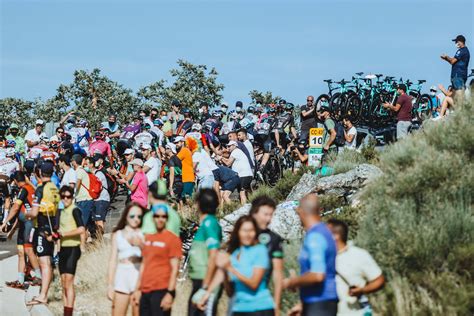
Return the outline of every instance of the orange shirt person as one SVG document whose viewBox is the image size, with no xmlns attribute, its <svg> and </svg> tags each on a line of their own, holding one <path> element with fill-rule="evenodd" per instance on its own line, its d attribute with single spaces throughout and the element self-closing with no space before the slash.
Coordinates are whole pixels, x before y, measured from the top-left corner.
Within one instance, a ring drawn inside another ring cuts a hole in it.
<svg viewBox="0 0 474 316">
<path fill-rule="evenodd" d="M 174 141 L 176 148 L 178 152 L 177 157 L 181 160 L 182 164 L 182 177 L 183 187 L 182 196 L 184 200 L 188 197 L 192 197 L 195 181 L 195 177 L 194 168 L 191 151 L 185 146 L 185 139 L 181 136 L 177 136 Z"/>
</svg>

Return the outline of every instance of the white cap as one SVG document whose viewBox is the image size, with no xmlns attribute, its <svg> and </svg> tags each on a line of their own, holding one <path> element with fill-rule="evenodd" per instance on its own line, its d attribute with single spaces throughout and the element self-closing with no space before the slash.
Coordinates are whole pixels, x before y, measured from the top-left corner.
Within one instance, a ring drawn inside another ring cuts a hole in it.
<svg viewBox="0 0 474 316">
<path fill-rule="evenodd" d="M 151 146 L 150 145 L 145 143 L 144 145 L 143 143 L 140 147 L 141 149 L 150 150 L 151 148 Z"/>
<path fill-rule="evenodd" d="M 435 86 L 431 86 L 430 89 L 431 90 L 437 91 L 437 87 Z"/>
<path fill-rule="evenodd" d="M 137 165 L 143 167 L 144 163 L 143 164 L 143 160 L 137 158 L 133 159 L 130 163 L 130 165 Z"/>
<path fill-rule="evenodd" d="M 37 119 L 35 123 L 37 125 L 44 125 L 44 121 L 40 119 Z"/>
<path fill-rule="evenodd" d="M 228 142 L 227 147 L 232 146 L 230 145 L 234 145 L 237 146 L 237 142 L 235 141 L 229 141 L 229 144 Z"/>
<path fill-rule="evenodd" d="M 128 148 L 124 151 L 124 155 L 134 154 L 135 152 L 133 149 L 129 148 Z"/>
<path fill-rule="evenodd" d="M 165 146 L 165 148 L 169 149 L 174 153 L 176 154 L 177 150 L 176 152 L 176 145 L 172 143 L 167 143 Z"/>
<path fill-rule="evenodd" d="M 185 140 L 183 136 L 178 136 L 174 139 L 173 143 L 177 143 Z"/>
</svg>

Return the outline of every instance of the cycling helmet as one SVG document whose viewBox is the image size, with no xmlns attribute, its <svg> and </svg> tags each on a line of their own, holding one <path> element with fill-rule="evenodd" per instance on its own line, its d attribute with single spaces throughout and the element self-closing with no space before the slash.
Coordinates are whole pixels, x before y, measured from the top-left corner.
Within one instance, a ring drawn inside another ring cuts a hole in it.
<svg viewBox="0 0 474 316">
<path fill-rule="evenodd" d="M 272 103 L 270 104 L 268 104 L 267 107 L 272 108 L 276 108 L 276 104 Z"/>
<path fill-rule="evenodd" d="M 282 99 L 280 99 L 278 103 L 280 106 L 285 105 L 287 103 L 286 100 Z"/>
<path fill-rule="evenodd" d="M 248 113 L 252 113 L 255 112 L 255 107 L 253 106 L 249 106 L 247 110 Z"/>
<path fill-rule="evenodd" d="M 182 114 L 189 114 L 190 112 L 191 111 L 187 108 L 183 108 L 181 111 Z"/>
<path fill-rule="evenodd" d="M 7 140 L 6 143 L 6 147 L 12 147 L 12 148 L 16 147 L 16 142 L 13 140 Z"/>
<path fill-rule="evenodd" d="M 235 120 L 236 119 L 238 118 L 238 113 L 235 111 L 233 110 L 229 112 L 229 117 Z"/>
<path fill-rule="evenodd" d="M 256 113 L 262 113 L 263 111 L 261 106 L 257 106 L 254 111 Z"/>
<path fill-rule="evenodd" d="M 6 157 L 10 157 L 15 156 L 16 153 L 15 148 L 7 148 L 5 151 L 5 153 Z"/>
<path fill-rule="evenodd" d="M 84 119 L 80 119 L 78 123 L 78 125 L 80 125 L 82 127 L 86 127 L 88 123 L 88 121 Z"/>
<path fill-rule="evenodd" d="M 203 129 L 202 128 L 201 124 L 197 123 L 196 123 L 192 125 L 191 130 L 194 130 L 199 132 Z"/>
<path fill-rule="evenodd" d="M 286 103 L 285 108 L 285 110 L 293 110 L 294 108 L 294 104 L 290 103 Z"/>
<path fill-rule="evenodd" d="M 269 107 L 268 112 L 269 113 L 276 113 L 276 109 L 273 107 Z"/>
</svg>

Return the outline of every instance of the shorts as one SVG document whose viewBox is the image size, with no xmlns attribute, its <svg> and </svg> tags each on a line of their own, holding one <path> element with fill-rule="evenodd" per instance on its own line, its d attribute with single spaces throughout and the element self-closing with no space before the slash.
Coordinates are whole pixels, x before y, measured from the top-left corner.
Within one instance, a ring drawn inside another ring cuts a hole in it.
<svg viewBox="0 0 474 316">
<path fill-rule="evenodd" d="M 143 291 L 140 299 L 139 310 L 139 315 L 144 316 L 167 316 L 171 315 L 171 310 L 164 311 L 160 305 L 162 300 L 167 293 L 167 289 L 162 289 L 144 293 Z"/>
<path fill-rule="evenodd" d="M 183 183 L 181 182 L 177 182 L 175 181 L 173 185 L 173 192 L 175 197 L 178 201 L 181 200 L 183 189 Z"/>
<path fill-rule="evenodd" d="M 188 197 L 192 197 L 194 189 L 194 182 L 183 182 L 183 190 L 181 196 L 184 198 Z"/>
<path fill-rule="evenodd" d="M 398 121 L 396 127 L 397 125 L 397 140 L 399 140 L 404 138 L 407 136 L 408 136 L 409 129 L 412 124 L 410 121 Z"/>
<path fill-rule="evenodd" d="M 81 210 L 83 223 L 87 228 L 91 218 L 91 216 L 94 212 L 94 200 L 84 200 L 86 201 L 82 201 L 76 202 L 77 208 L 78 206 Z"/>
<path fill-rule="evenodd" d="M 338 302 L 339 301 L 336 300 L 332 301 L 323 301 L 311 303 L 303 303 L 303 310 L 302 315 L 305 316 L 321 315 L 322 316 L 336 316 L 337 312 L 337 306 Z"/>
<path fill-rule="evenodd" d="M 43 231 L 40 233 L 39 229 L 34 229 L 34 233 L 33 242 L 34 250 L 38 257 L 53 256 L 54 250 L 54 243 L 47 240 L 45 236 Z"/>
<path fill-rule="evenodd" d="M 34 230 L 33 229 L 33 223 L 31 220 L 23 221 L 19 220 L 19 228 L 17 238 L 17 245 L 23 245 L 26 247 L 24 248 L 32 247 L 33 236 L 32 235 Z"/>
<path fill-rule="evenodd" d="M 270 153 L 272 149 L 273 145 L 273 142 L 269 136 L 270 135 L 266 135 L 258 134 L 255 136 L 255 140 L 263 149 L 264 153 Z"/>
<path fill-rule="evenodd" d="M 250 192 L 251 190 L 251 184 L 253 177 L 251 176 L 247 176 L 245 177 L 240 177 L 240 184 L 238 187 L 239 191 L 245 191 Z"/>
<path fill-rule="evenodd" d="M 454 90 L 461 90 L 465 88 L 465 84 L 467 80 L 464 79 L 458 76 L 454 76 L 456 77 L 451 78 L 451 83 L 453 87 Z"/>
<path fill-rule="evenodd" d="M 115 274 L 114 285 L 114 291 L 125 294 L 132 294 L 135 290 L 136 286 L 139 276 L 139 269 L 140 269 L 138 264 L 118 263 Z"/>
<path fill-rule="evenodd" d="M 59 264 L 58 266 L 60 275 L 65 273 L 75 275 L 76 270 L 78 261 L 81 256 L 81 253 L 80 246 L 70 247 L 66 247 L 62 246 L 60 251 L 58 255 L 59 257 Z"/>
<path fill-rule="evenodd" d="M 199 177 L 198 185 L 198 189 L 206 188 L 210 188 L 212 189 L 214 185 L 214 175 L 207 175 L 200 178 Z"/>
<path fill-rule="evenodd" d="M 105 222 L 108 211 L 109 209 L 110 203 L 111 202 L 102 200 L 100 201 L 94 201 L 94 207 L 92 215 L 92 220 L 95 221 L 103 221 Z"/>
<path fill-rule="evenodd" d="M 240 178 L 236 175 L 227 181 L 221 184 L 221 190 L 224 191 L 228 191 L 232 192 L 239 187 L 240 187 Z"/>
</svg>

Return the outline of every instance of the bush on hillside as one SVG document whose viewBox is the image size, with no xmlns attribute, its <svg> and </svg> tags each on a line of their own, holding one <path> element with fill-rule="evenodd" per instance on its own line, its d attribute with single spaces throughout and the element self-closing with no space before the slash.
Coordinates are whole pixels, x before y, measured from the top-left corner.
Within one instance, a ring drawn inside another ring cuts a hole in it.
<svg viewBox="0 0 474 316">
<path fill-rule="evenodd" d="M 474 185 L 474 165 L 472 159 L 474 152 L 474 107 L 472 103 L 466 105 L 444 121 L 439 122 L 427 122 L 423 129 L 408 138 L 389 147 L 382 153 L 378 165 L 385 174 L 373 182 L 366 188 L 364 200 L 364 212 L 357 237 L 357 243 L 368 250 L 374 256 L 388 276 L 389 280 L 386 290 L 381 293 L 375 303 L 376 310 L 385 315 L 463 315 L 472 314 L 474 310 L 473 278 L 474 274 L 474 248 L 472 244 L 474 240 L 474 217 L 472 212 Z"/>
</svg>

